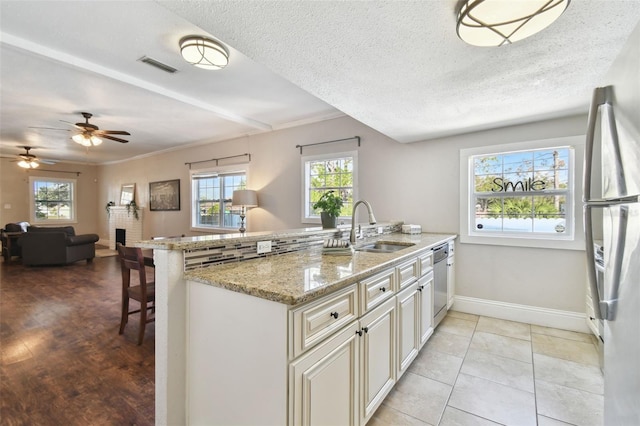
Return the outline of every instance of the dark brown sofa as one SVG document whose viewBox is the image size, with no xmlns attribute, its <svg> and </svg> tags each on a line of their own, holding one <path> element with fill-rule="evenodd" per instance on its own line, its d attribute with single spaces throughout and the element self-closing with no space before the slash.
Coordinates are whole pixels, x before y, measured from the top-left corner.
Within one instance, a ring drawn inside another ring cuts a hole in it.
<svg viewBox="0 0 640 426">
<path fill-rule="evenodd" d="M 22 253 L 22 263 L 25 265 L 48 265 L 67 264 L 81 260 L 87 260 L 87 262 L 91 262 L 95 256 L 95 244 L 99 239 L 98 234 L 91 234 L 75 235 L 75 229 L 71 226 L 57 227 L 43 227 L 31 226 L 27 228 L 27 232 L 21 235 L 18 240 Z"/>
</svg>

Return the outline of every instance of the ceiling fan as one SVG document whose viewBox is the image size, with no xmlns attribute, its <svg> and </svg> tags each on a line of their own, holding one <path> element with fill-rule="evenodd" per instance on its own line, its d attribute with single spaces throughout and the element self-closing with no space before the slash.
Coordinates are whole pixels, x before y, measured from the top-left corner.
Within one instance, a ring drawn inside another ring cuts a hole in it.
<svg viewBox="0 0 640 426">
<path fill-rule="evenodd" d="M 87 112 L 80 112 L 85 119 L 85 123 L 74 123 L 64 122 L 72 125 L 81 132 L 71 137 L 75 142 L 87 147 L 100 145 L 102 142 L 101 138 L 108 139 L 122 143 L 128 143 L 128 141 L 111 135 L 130 135 L 130 133 L 126 131 L 114 130 L 100 130 L 96 125 L 89 123 L 89 119 L 94 115 Z"/>
<path fill-rule="evenodd" d="M 25 153 L 18 154 L 17 158 L 12 161 L 18 162 L 18 166 L 23 168 L 30 169 L 39 167 L 40 163 L 47 164 L 55 164 L 55 162 L 50 160 L 39 159 L 34 155 L 29 152 L 32 148 L 28 146 L 23 146 Z"/>
</svg>

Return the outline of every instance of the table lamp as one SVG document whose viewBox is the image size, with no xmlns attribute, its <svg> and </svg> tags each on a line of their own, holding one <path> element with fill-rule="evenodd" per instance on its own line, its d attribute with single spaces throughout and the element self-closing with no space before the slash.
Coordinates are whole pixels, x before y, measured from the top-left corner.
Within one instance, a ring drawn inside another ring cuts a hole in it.
<svg viewBox="0 0 640 426">
<path fill-rule="evenodd" d="M 232 206 L 235 208 L 240 208 L 241 225 L 239 231 L 243 234 L 246 230 L 244 225 L 244 221 L 246 216 L 246 209 L 249 208 L 258 206 L 257 196 L 257 192 L 253 190 L 248 190 L 234 190 L 232 198 Z"/>
</svg>

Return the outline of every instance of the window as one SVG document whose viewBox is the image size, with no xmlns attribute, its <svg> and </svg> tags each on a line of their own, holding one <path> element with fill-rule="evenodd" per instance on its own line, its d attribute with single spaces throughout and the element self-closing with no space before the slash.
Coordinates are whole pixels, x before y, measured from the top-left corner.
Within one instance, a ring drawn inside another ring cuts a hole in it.
<svg viewBox="0 0 640 426">
<path fill-rule="evenodd" d="M 313 204 L 326 192 L 331 190 L 341 195 L 344 202 L 339 218 L 350 218 L 357 189 L 357 152 L 346 152 L 315 156 L 306 156 L 302 158 L 303 180 L 303 210 L 302 221 L 309 223 L 319 222 L 320 212 L 313 209 Z"/>
<path fill-rule="evenodd" d="M 467 171 L 461 178 L 461 192 L 465 197 L 461 211 L 461 241 L 493 244 L 539 246 L 554 246 L 559 241 L 574 241 L 576 232 L 575 215 L 576 196 L 574 191 L 575 153 L 575 144 L 560 144 L 568 139 L 532 142 L 520 144 L 467 150 L 461 150 L 461 171 Z"/>
<path fill-rule="evenodd" d="M 237 212 L 232 212 L 231 207 L 231 203 L 234 190 L 241 189 L 246 189 L 246 171 L 235 171 L 231 172 L 218 173 L 214 172 L 202 172 L 192 174 L 192 226 L 195 228 L 223 228 L 236 229 L 240 228 L 240 218 Z"/>
<path fill-rule="evenodd" d="M 76 180 L 72 179 L 62 179 L 43 177 L 35 177 L 31 176 L 29 179 L 30 185 L 30 195 L 31 221 L 35 223 L 72 223 L 76 221 Z"/>
</svg>

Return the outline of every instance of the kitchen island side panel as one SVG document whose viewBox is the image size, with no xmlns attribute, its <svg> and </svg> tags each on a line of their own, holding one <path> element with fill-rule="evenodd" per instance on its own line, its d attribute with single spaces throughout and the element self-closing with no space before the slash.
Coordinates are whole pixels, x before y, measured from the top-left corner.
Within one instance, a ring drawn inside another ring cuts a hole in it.
<svg viewBox="0 0 640 426">
<path fill-rule="evenodd" d="M 188 330 L 187 341 L 187 424 L 200 425 L 287 425 L 287 320 L 288 310 L 286 305 L 188 280 L 187 311 Z"/>
</svg>

